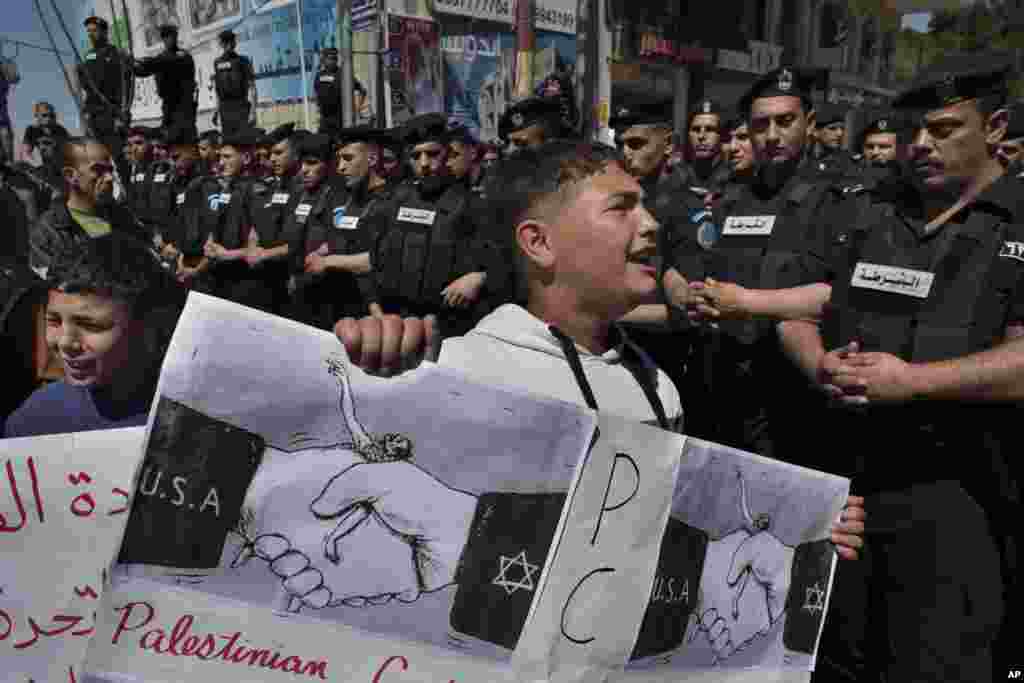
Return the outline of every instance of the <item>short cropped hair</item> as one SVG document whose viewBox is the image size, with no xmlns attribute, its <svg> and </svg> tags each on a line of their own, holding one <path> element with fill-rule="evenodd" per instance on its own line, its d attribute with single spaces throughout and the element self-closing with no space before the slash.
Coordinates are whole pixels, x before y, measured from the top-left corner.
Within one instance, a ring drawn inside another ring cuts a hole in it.
<svg viewBox="0 0 1024 683">
<path fill-rule="evenodd" d="M 563 198 L 568 199 L 567 192 L 579 183 L 602 172 L 612 163 L 623 164 L 622 156 L 615 148 L 597 143 L 585 143 L 573 140 L 555 139 L 536 147 L 519 150 L 498 163 L 486 181 L 484 194 L 487 198 L 489 224 L 498 227 L 501 242 L 507 237 L 515 251 L 514 266 L 516 283 L 514 296 L 519 300 L 525 299 L 525 262 L 516 242 L 515 229 L 525 219 L 540 217 L 540 213 L 552 199 Z"/>
<path fill-rule="evenodd" d="M 63 166 L 75 168 L 77 164 L 76 159 L 76 150 L 83 149 L 90 145 L 98 145 L 106 148 L 106 144 L 95 138 L 84 136 L 75 136 L 64 139 L 61 156 Z"/>
<path fill-rule="evenodd" d="M 69 242 L 58 249 L 46 274 L 50 288 L 69 294 L 94 294 L 110 297 L 128 306 L 133 319 L 143 320 L 156 310 L 179 307 L 184 302 L 184 291 L 161 266 L 158 258 L 142 240 L 116 231 L 107 235 L 90 240 L 83 245 Z"/>
</svg>

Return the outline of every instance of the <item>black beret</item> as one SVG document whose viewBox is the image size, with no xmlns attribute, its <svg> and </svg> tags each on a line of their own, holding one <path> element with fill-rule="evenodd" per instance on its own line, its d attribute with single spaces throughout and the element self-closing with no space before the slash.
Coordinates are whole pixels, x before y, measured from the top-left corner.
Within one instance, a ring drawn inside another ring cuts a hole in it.
<svg viewBox="0 0 1024 683">
<path fill-rule="evenodd" d="M 230 135 L 225 135 L 222 140 L 221 144 L 225 146 L 239 147 L 250 147 L 260 145 L 263 135 L 258 129 L 241 129 Z"/>
<path fill-rule="evenodd" d="M 1012 62 L 1005 55 L 990 54 L 958 54 L 944 55 L 921 71 L 907 88 L 896 97 L 892 106 L 896 108 L 937 109 L 967 100 L 995 94 L 1005 94 L 1007 87 L 1007 77 Z"/>
<path fill-rule="evenodd" d="M 1024 106 L 1017 104 L 1009 108 L 1009 120 L 1007 129 L 1004 137 L 1004 141 L 1015 140 L 1020 138 L 1024 138 Z"/>
<path fill-rule="evenodd" d="M 621 132 L 632 126 L 643 125 L 656 125 L 661 124 L 671 127 L 673 122 L 673 108 L 671 102 L 647 102 L 619 108 L 609 120 L 609 127 Z"/>
<path fill-rule="evenodd" d="M 828 70 L 799 67 L 783 67 L 769 72 L 760 77 L 748 90 L 739 102 L 741 111 L 749 113 L 755 99 L 782 96 L 792 96 L 810 100 L 813 89 L 827 90 L 828 82 Z"/>
<path fill-rule="evenodd" d="M 174 130 L 173 134 L 167 137 L 166 144 L 171 145 L 194 145 L 197 141 L 194 129 L 190 126 L 179 126 Z"/>
<path fill-rule="evenodd" d="M 270 139 L 272 145 L 277 144 L 285 140 L 290 138 L 294 135 L 296 123 L 292 122 L 288 122 L 278 126 L 265 135 Z"/>
<path fill-rule="evenodd" d="M 213 144 L 220 144 L 221 135 L 219 131 L 215 130 L 208 130 L 199 135 L 199 141 L 207 142 Z"/>
<path fill-rule="evenodd" d="M 895 134 L 907 130 L 910 126 L 905 116 L 891 111 L 885 111 L 876 113 L 869 116 L 861 132 L 862 138 L 872 134 L 886 134 L 890 133 Z"/>
<path fill-rule="evenodd" d="M 299 158 L 307 158 L 311 157 L 324 161 L 328 161 L 332 159 L 334 150 L 332 141 L 329 135 L 323 134 L 310 134 L 302 137 L 297 146 L 297 150 Z"/>
<path fill-rule="evenodd" d="M 477 135 L 467 126 L 459 124 L 450 128 L 447 136 L 448 142 L 458 142 L 467 145 L 479 145 L 480 141 Z"/>
<path fill-rule="evenodd" d="M 403 131 L 402 127 L 396 127 L 383 130 L 384 135 L 380 141 L 381 146 L 395 151 L 400 154 L 404 146 L 403 135 Z"/>
<path fill-rule="evenodd" d="M 815 107 L 815 126 L 822 127 L 837 123 L 845 123 L 849 108 L 845 105 L 826 102 Z"/>
<path fill-rule="evenodd" d="M 109 26 L 108 22 L 101 17 L 95 16 L 89 16 L 83 21 L 83 26 L 87 27 L 91 24 L 95 24 L 102 29 L 108 30 Z"/>
<path fill-rule="evenodd" d="M 359 125 L 340 130 L 336 137 L 339 145 L 346 145 L 354 143 L 372 143 L 384 145 L 389 142 L 393 143 L 394 134 L 392 131 L 383 129 L 370 125 Z"/>
<path fill-rule="evenodd" d="M 688 117 L 689 120 L 698 115 L 718 115 L 720 118 L 724 112 L 720 103 L 714 99 L 704 98 L 697 103 L 691 110 Z"/>
<path fill-rule="evenodd" d="M 131 125 L 126 132 L 126 137 L 137 136 L 142 136 L 143 138 L 150 139 L 152 134 L 150 128 L 139 125 Z"/>
<path fill-rule="evenodd" d="M 321 55 L 332 55 L 337 56 L 339 53 L 338 49 L 333 47 L 325 47 L 321 49 Z"/>
<path fill-rule="evenodd" d="M 165 37 L 169 35 L 178 35 L 179 31 L 178 25 L 170 24 L 164 24 L 158 27 L 158 33 L 161 38 Z"/>
<path fill-rule="evenodd" d="M 721 128 L 723 132 L 727 131 L 731 131 L 748 124 L 748 116 L 737 108 L 732 108 L 726 110 L 721 113 Z"/>
<path fill-rule="evenodd" d="M 148 128 L 148 139 L 154 144 L 159 144 L 163 145 L 167 144 L 168 136 L 166 130 L 161 127 Z"/>
<path fill-rule="evenodd" d="M 408 147 L 429 142 L 438 142 L 444 144 L 447 139 L 447 119 L 442 113 L 427 113 L 408 120 L 403 127 L 403 141 Z"/>
<path fill-rule="evenodd" d="M 236 34 L 230 30 L 224 30 L 218 34 L 218 40 L 221 42 L 235 42 L 237 38 Z"/>
<path fill-rule="evenodd" d="M 558 122 L 561 116 L 561 99 L 557 97 L 529 97 L 514 104 L 506 110 L 499 124 L 499 129 L 503 138 L 510 133 L 525 129 L 538 124 L 554 124 Z"/>
</svg>

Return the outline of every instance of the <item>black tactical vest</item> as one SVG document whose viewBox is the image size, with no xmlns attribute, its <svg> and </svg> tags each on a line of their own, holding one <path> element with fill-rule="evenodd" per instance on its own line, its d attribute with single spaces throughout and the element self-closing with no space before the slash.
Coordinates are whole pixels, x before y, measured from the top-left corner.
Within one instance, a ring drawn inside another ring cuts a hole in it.
<svg viewBox="0 0 1024 683">
<path fill-rule="evenodd" d="M 423 199 L 416 187 L 410 185 L 396 192 L 389 217 L 377 237 L 371 259 L 374 266 L 381 295 L 423 305 L 439 304 L 442 290 L 455 279 L 474 270 L 476 254 L 472 244 L 472 223 L 467 220 L 468 191 L 461 185 L 452 185 L 435 201 Z"/>
<path fill-rule="evenodd" d="M 217 96 L 222 100 L 231 100 L 246 99 L 248 92 L 247 74 L 242 56 L 235 54 L 230 55 L 223 55 L 214 61 L 214 79 Z"/>
<path fill-rule="evenodd" d="M 341 111 L 341 86 L 340 82 L 341 76 L 340 70 L 333 72 L 319 72 L 314 83 L 314 90 L 316 94 L 319 108 L 322 114 L 331 115 Z"/>
</svg>

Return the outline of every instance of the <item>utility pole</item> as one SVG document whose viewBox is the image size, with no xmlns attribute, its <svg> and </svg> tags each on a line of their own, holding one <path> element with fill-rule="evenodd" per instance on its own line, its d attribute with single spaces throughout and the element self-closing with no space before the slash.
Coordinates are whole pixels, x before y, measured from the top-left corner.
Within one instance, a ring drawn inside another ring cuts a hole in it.
<svg viewBox="0 0 1024 683">
<path fill-rule="evenodd" d="M 356 115 L 354 111 L 354 82 L 353 43 L 351 25 L 351 18 L 352 0 L 337 0 L 338 34 L 337 39 L 339 52 L 341 81 L 340 86 L 342 103 L 342 126 L 349 127 L 355 125 Z"/>
</svg>

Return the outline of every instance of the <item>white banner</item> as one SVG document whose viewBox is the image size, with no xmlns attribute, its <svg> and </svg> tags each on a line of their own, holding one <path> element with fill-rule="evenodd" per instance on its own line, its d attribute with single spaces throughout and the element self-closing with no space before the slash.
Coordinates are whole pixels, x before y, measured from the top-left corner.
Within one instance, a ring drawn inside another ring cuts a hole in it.
<svg viewBox="0 0 1024 683">
<path fill-rule="evenodd" d="M 130 484 L 142 452 L 144 429 L 134 428 L 72 434 L 0 440 L 0 657 L 3 681 L 34 681 L 56 683 L 75 680 L 94 629 L 94 614 L 99 609 L 105 572 L 119 543 L 128 516 Z"/>
<path fill-rule="evenodd" d="M 437 12 L 470 17 L 476 19 L 486 20 L 509 24 L 514 23 L 515 15 L 515 5 L 514 0 L 434 0 L 434 7 Z"/>
</svg>

